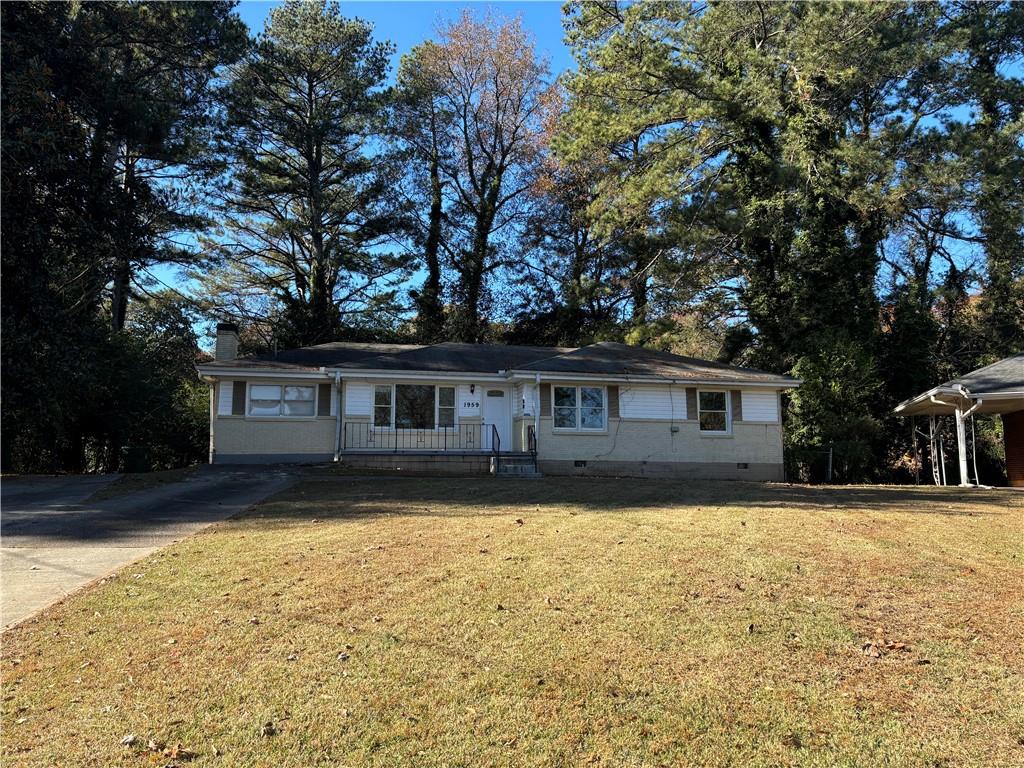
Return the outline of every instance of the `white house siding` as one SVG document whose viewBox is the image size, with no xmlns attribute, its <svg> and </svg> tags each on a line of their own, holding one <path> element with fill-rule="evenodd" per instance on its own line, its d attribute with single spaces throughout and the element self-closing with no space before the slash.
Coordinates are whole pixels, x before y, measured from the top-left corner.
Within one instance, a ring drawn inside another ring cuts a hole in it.
<svg viewBox="0 0 1024 768">
<path fill-rule="evenodd" d="M 685 388 L 680 386 L 652 386 L 620 385 L 619 390 L 619 415 L 624 419 L 670 420 L 683 420 L 687 418 L 686 397 Z"/>
<path fill-rule="evenodd" d="M 360 416 L 371 416 L 373 388 L 371 384 L 367 382 L 345 381 L 344 386 L 344 409 L 345 415 Z"/>
<path fill-rule="evenodd" d="M 217 384 L 218 394 L 218 406 L 217 411 L 218 415 L 223 416 L 230 415 L 232 411 L 233 397 L 233 382 L 229 380 L 222 380 Z"/>
<path fill-rule="evenodd" d="M 774 391 L 753 391 L 743 390 L 741 394 L 742 416 L 744 422 L 778 423 L 779 419 L 778 404 L 778 394 Z"/>
<path fill-rule="evenodd" d="M 466 384 L 458 385 L 457 393 L 458 403 L 458 417 L 461 422 L 478 420 L 481 416 L 481 404 L 485 389 L 486 384 L 481 383 L 473 385 L 475 390 L 471 392 L 470 385 Z"/>
</svg>

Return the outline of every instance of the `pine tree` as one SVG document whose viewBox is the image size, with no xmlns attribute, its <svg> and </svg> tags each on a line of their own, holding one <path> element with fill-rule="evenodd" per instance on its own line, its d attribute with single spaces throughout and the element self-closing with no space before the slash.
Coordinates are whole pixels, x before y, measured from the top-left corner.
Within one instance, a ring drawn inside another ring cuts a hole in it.
<svg viewBox="0 0 1024 768">
<path fill-rule="evenodd" d="M 384 84 L 392 45 L 374 41 L 369 23 L 343 18 L 336 3 L 291 1 L 272 10 L 266 28 L 245 60 L 232 72 L 229 116 L 232 127 L 229 176 L 217 206 L 224 232 L 209 241 L 221 267 L 201 277 L 215 311 L 261 320 L 273 319 L 277 342 L 286 345 L 309 345 L 336 339 L 344 332 L 368 323 L 391 324 L 399 311 L 394 286 L 405 274 L 406 258 L 385 249 L 396 226 L 397 205 L 391 194 L 394 168 L 378 150 L 387 98 Z"/>
</svg>

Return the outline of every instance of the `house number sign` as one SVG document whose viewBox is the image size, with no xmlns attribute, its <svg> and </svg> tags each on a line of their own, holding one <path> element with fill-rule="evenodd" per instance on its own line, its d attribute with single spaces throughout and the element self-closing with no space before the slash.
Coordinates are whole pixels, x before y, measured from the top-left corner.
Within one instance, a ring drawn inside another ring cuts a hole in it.
<svg viewBox="0 0 1024 768">
<path fill-rule="evenodd" d="M 461 407 L 466 410 L 475 409 L 480 409 L 480 401 L 469 401 L 464 401 Z"/>
</svg>

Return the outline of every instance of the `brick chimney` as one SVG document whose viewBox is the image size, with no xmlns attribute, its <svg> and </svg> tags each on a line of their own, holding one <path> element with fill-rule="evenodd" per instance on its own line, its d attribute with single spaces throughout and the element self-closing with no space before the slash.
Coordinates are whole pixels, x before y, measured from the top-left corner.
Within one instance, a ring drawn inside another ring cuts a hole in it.
<svg viewBox="0 0 1024 768">
<path fill-rule="evenodd" d="M 217 323 L 216 343 L 214 357 L 216 361 L 223 361 L 235 359 L 238 353 L 238 347 L 239 339 L 238 328 L 237 324 L 226 322 Z"/>
</svg>

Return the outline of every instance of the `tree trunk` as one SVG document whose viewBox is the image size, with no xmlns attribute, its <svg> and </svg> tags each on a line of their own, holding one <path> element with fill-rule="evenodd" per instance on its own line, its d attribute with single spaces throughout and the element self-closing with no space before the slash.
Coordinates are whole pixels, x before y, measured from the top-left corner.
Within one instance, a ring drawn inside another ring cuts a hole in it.
<svg viewBox="0 0 1024 768">
<path fill-rule="evenodd" d="M 484 275 L 487 270 L 487 261 L 489 246 L 489 236 L 494 223 L 497 199 L 501 184 L 500 176 L 487 186 L 488 192 L 477 213 L 471 250 L 464 256 L 465 262 L 460 267 L 460 294 L 463 302 L 459 313 L 461 317 L 457 330 L 458 340 L 470 343 L 480 342 L 483 337 L 484 330 L 479 307 L 482 292 Z"/>
<path fill-rule="evenodd" d="M 131 266 L 129 256 L 122 252 L 117 255 L 114 270 L 111 304 L 111 326 L 113 331 L 118 332 L 122 331 L 125 326 L 130 292 L 131 272 Z"/>
<path fill-rule="evenodd" d="M 130 294 L 132 273 L 131 254 L 126 250 L 128 243 L 121 243 L 115 256 L 111 302 L 111 324 L 113 332 L 121 332 L 125 327 Z M 127 147 L 123 151 L 124 170 L 121 185 L 127 199 L 131 199 L 134 183 L 134 161 L 129 157 Z"/>
<path fill-rule="evenodd" d="M 443 306 L 441 299 L 441 279 L 440 256 L 441 232 L 443 212 L 442 184 L 440 178 L 438 157 L 435 153 L 431 159 L 430 168 L 431 200 L 428 228 L 424 257 L 427 268 L 427 276 L 418 298 L 420 335 L 422 340 L 429 343 L 440 341 L 443 334 L 444 321 Z"/>
</svg>

